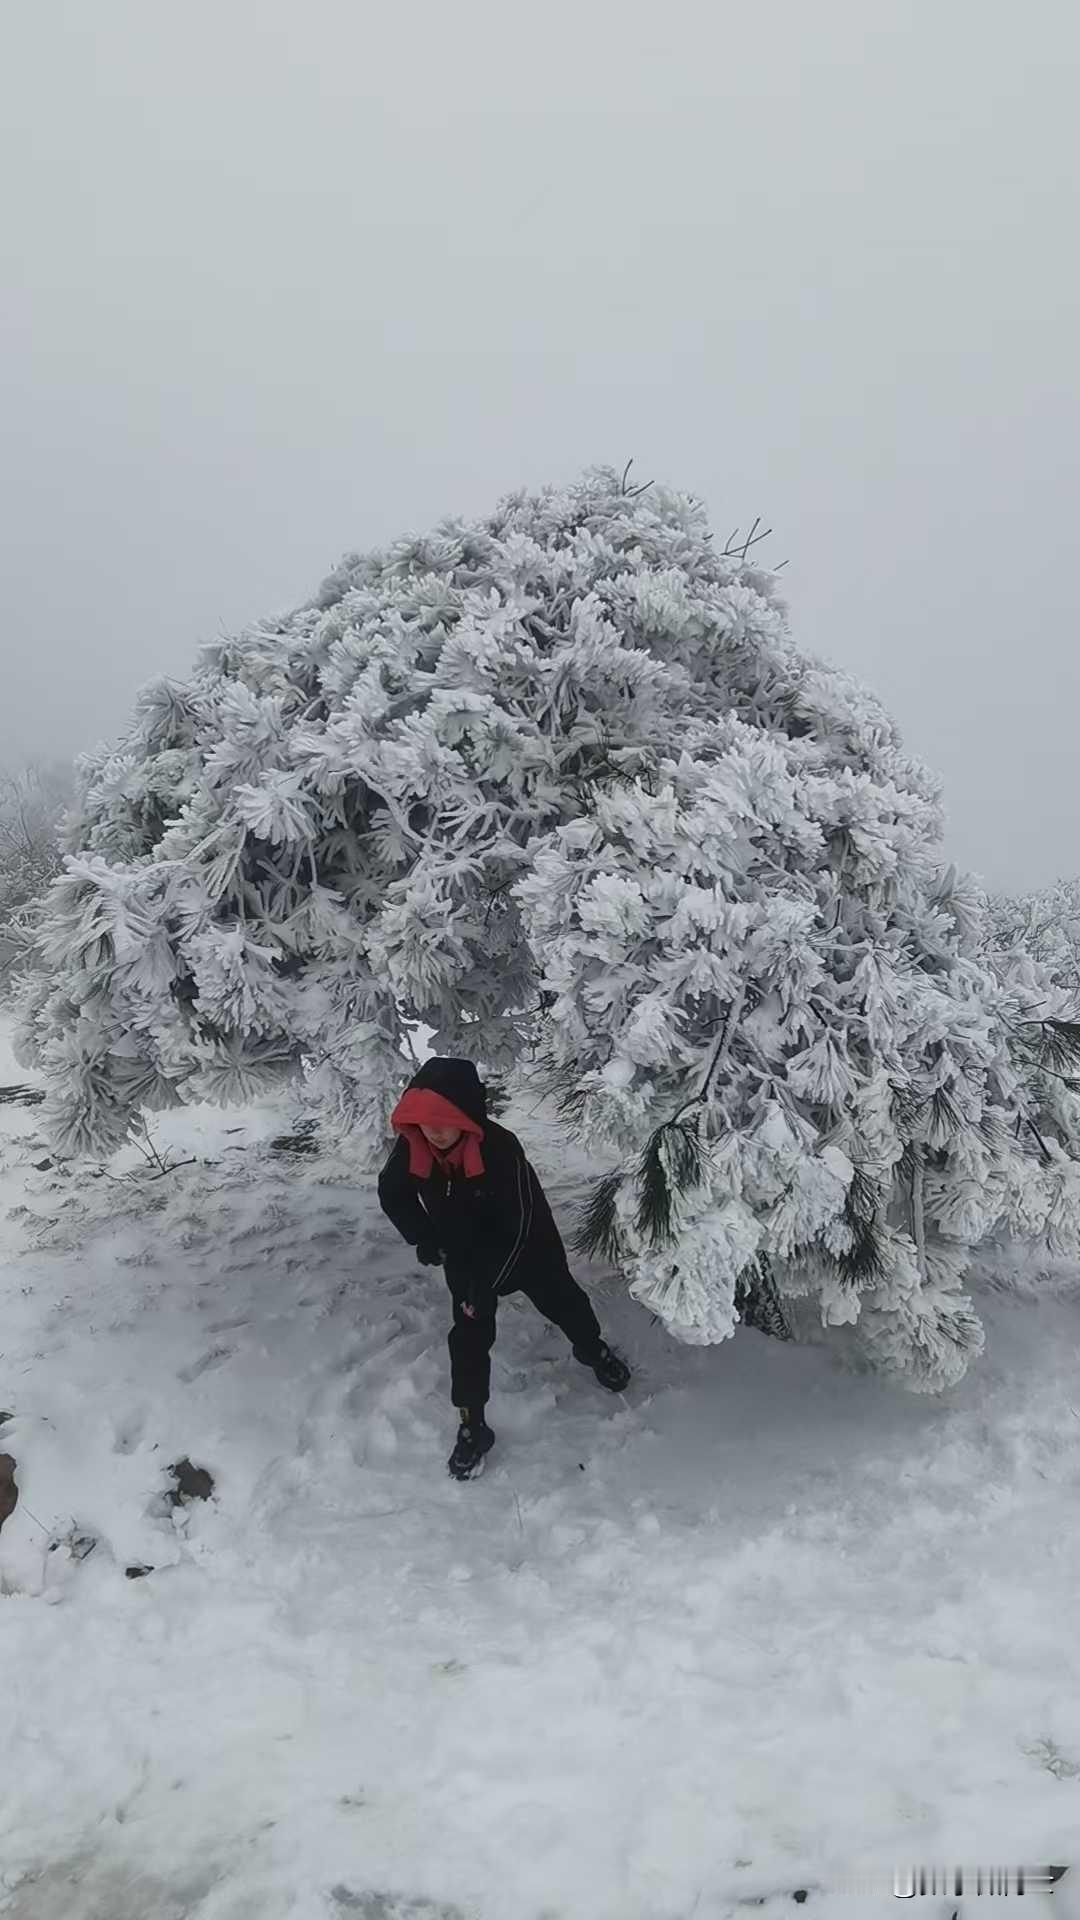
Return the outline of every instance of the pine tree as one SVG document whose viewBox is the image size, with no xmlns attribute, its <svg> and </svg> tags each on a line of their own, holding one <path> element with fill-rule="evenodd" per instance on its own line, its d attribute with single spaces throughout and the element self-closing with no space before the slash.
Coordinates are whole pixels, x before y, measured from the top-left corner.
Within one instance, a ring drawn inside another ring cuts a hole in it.
<svg viewBox="0 0 1080 1920">
<path fill-rule="evenodd" d="M 5 992 L 18 970 L 33 956 L 37 901 L 60 867 L 57 826 L 70 792 L 70 771 L 61 765 L 31 764 L 11 773 L 0 773 L 0 995 Z"/>
<path fill-rule="evenodd" d="M 987 922 L 987 947 L 1001 958 L 1017 962 L 1023 958 L 1035 963 L 1039 978 L 1048 977 L 1052 984 L 1069 992 L 1080 1002 L 1080 877 L 1061 878 L 1048 887 L 1014 895 L 1000 893 L 989 896 Z"/>
<path fill-rule="evenodd" d="M 1009 983 L 1020 1002 L 1011 1029 L 1013 1063 L 1021 1091 L 1022 1124 L 1048 1167 L 1058 1152 L 1080 1157 L 1080 879 L 1061 879 L 1049 887 L 1017 896 L 998 894 L 989 899 L 985 935 L 985 960 L 999 980 Z M 1069 1253 L 1069 1240 L 1055 1246 L 1056 1227 L 1049 1235 L 1053 1251 Z"/>
<path fill-rule="evenodd" d="M 139 1109 L 184 1101 L 249 1099 L 306 1070 L 323 1104 L 373 1155 L 382 1151 L 408 1029 L 427 1024 L 435 1051 L 466 1054 L 491 1073 L 525 1072 L 582 1138 L 618 1161 L 592 1196 L 579 1242 L 618 1261 L 633 1295 L 689 1343 L 729 1338 L 739 1319 L 784 1334 L 784 1298 L 814 1295 L 824 1323 L 856 1323 L 872 1359 L 915 1390 L 936 1391 L 960 1378 L 985 1336 L 962 1284 L 974 1250 L 995 1227 L 1043 1234 L 1080 1251 L 1080 1183 L 1067 1134 L 1041 1128 L 1019 1057 L 1074 1048 L 1062 988 L 989 960 L 983 895 L 940 861 L 941 793 L 876 700 L 848 676 L 795 649 L 775 576 L 757 563 L 756 535 L 718 551 L 699 502 L 599 469 L 567 489 L 506 498 L 491 517 L 345 559 L 308 606 L 204 649 L 190 681 L 149 686 L 119 747 L 89 757 L 41 941 L 42 972 L 26 993 L 21 1057 L 51 1074 L 50 1126 L 61 1151 L 95 1150 L 123 1139 Z"/>
</svg>

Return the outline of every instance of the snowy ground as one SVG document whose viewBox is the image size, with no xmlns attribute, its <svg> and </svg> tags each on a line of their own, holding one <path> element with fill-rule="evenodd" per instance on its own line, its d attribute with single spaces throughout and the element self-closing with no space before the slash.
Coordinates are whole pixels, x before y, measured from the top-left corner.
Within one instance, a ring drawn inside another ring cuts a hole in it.
<svg viewBox="0 0 1080 1920">
<path fill-rule="evenodd" d="M 377 1208 L 372 1184 L 340 1160 L 290 1160 L 269 1150 L 281 1114 L 193 1112 L 155 1123 L 155 1137 L 189 1165 L 152 1180 L 128 1149 L 97 1175 L 46 1169 L 34 1108 L 0 1106 L 0 1410 L 0 1447 L 16 1456 L 22 1501 L 0 1536 L 0 1913 L 22 1920 L 710 1920 L 737 1914 L 884 1915 L 894 1865 L 1077 1862 L 1052 1899 L 1058 1916 L 1080 1915 L 1080 1275 L 1012 1293 L 991 1273 L 976 1290 L 989 1347 L 962 1386 L 941 1399 L 914 1398 L 860 1371 L 844 1330 L 786 1345 L 746 1330 L 717 1350 L 679 1348 L 600 1271 L 577 1266 L 637 1374 L 625 1398 L 605 1395 L 526 1302 L 503 1303 L 491 1415 L 499 1443 L 477 1483 L 450 1482 L 445 1290 L 439 1273 L 417 1268 Z M 587 1167 L 519 1110 L 506 1118 L 522 1131 L 565 1219 Z M 214 1475 L 214 1497 L 170 1514 L 167 1468 L 184 1455 Z M 858 1869 L 881 1876 L 881 1894 L 843 1895 L 835 1882 Z M 922 1914 L 976 1913 L 983 1902 L 926 1897 Z M 84 1560 L 49 1543 L 75 1531 L 98 1541 Z M 0 1084 L 25 1077 L 0 1046 Z"/>
</svg>

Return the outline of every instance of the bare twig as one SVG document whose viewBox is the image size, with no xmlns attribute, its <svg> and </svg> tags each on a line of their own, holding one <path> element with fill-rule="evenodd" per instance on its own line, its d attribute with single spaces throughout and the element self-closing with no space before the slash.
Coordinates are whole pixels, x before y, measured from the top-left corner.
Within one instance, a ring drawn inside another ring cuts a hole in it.
<svg viewBox="0 0 1080 1920">
<path fill-rule="evenodd" d="M 621 496 L 625 498 L 635 498 L 639 497 L 650 489 L 654 483 L 651 481 L 639 487 L 631 488 L 627 485 L 628 479 L 633 463 L 632 457 L 626 464 L 621 478 L 620 489 Z"/>
<path fill-rule="evenodd" d="M 921 1151 L 915 1150 L 911 1182 L 911 1203 L 913 1234 L 916 1246 L 921 1280 L 925 1284 L 928 1276 L 926 1248 L 924 1197 L 924 1165 Z"/>
<path fill-rule="evenodd" d="M 143 1137 L 133 1131 L 129 1137 L 132 1143 L 141 1153 L 149 1168 L 154 1169 L 149 1176 L 153 1180 L 161 1179 L 170 1173 L 188 1165 L 196 1164 L 198 1156 L 193 1156 L 185 1160 L 173 1161 L 162 1155 L 153 1142 L 148 1127 L 144 1122 Z M 123 1177 L 133 1179 L 138 1177 L 135 1170 Z M 115 1178 L 107 1174 L 107 1178 Z"/>
<path fill-rule="evenodd" d="M 746 998 L 746 981 L 740 981 L 728 1009 L 723 1029 L 698 1093 L 678 1111 L 672 1124 L 677 1123 L 683 1113 L 704 1102 L 715 1072 L 725 1058 Z"/>
<path fill-rule="evenodd" d="M 772 535 L 773 530 L 770 526 L 759 531 L 761 520 L 760 515 L 755 518 L 745 539 L 738 544 L 739 538 L 738 528 L 733 529 L 723 550 L 720 557 L 745 561 L 750 550 Z"/>
</svg>

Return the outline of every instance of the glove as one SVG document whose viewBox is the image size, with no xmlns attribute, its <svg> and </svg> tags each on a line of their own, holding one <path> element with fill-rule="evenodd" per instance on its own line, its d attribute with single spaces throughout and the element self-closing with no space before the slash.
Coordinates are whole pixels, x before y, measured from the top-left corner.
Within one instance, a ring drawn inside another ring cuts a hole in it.
<svg viewBox="0 0 1080 1920">
<path fill-rule="evenodd" d="M 442 1250 L 433 1241 L 421 1241 L 415 1249 L 419 1263 L 426 1266 L 438 1266 L 444 1264 L 444 1256 Z"/>
</svg>

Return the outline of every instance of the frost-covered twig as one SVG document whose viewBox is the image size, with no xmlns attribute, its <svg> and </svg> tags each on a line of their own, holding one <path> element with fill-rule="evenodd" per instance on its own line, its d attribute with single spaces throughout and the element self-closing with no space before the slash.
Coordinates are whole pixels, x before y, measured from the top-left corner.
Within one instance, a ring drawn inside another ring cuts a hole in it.
<svg viewBox="0 0 1080 1920">
<path fill-rule="evenodd" d="M 914 1148 L 911 1181 L 911 1194 L 913 1233 L 917 1251 L 920 1276 L 925 1285 L 927 1273 L 924 1196 L 924 1162 L 921 1149 Z"/>
</svg>

